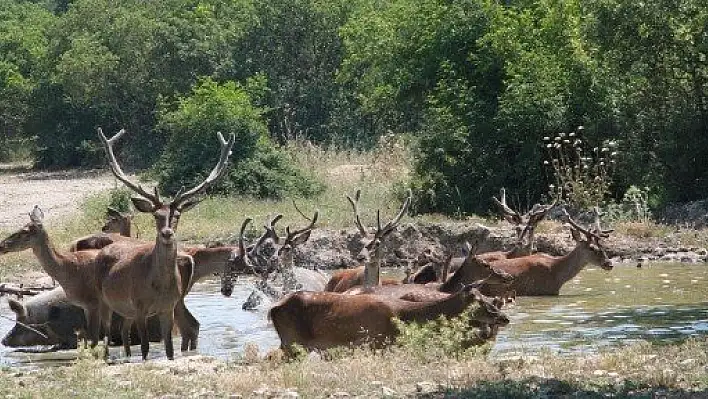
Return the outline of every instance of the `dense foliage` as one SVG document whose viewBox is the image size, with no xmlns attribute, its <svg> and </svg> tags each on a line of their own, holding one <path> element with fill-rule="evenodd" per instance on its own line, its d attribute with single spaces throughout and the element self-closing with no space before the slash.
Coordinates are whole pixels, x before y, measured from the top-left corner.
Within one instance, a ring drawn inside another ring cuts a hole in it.
<svg viewBox="0 0 708 399">
<path fill-rule="evenodd" d="M 236 191 L 253 187 L 253 180 L 266 179 L 275 187 L 295 180 L 276 177 L 294 173 L 272 144 L 297 139 L 362 148 L 374 144 L 383 133 L 406 133 L 416 143 L 413 185 L 416 210 L 460 213 L 488 211 L 490 197 L 503 185 L 529 203 L 541 199 L 554 179 L 542 165 L 547 158 L 542 140 L 584 126 L 582 141 L 592 148 L 612 139 L 619 153 L 605 200 L 620 200 L 629 186 L 645 187 L 649 205 L 703 198 L 708 190 L 708 160 L 702 155 L 708 143 L 708 10 L 701 0 L 659 0 L 645 3 L 627 0 L 509 0 L 388 0 L 325 1 L 317 0 L 167 0 L 159 2 L 88 0 L 30 2 L 22 0 L 0 0 L 0 157 L 8 139 L 37 137 L 36 165 L 46 167 L 94 165 L 103 160 L 95 139 L 96 125 L 110 132 L 124 127 L 133 133 L 123 152 L 135 167 L 166 166 L 161 183 L 168 190 L 199 176 L 186 169 L 197 167 L 169 161 L 173 153 L 187 153 L 177 136 L 204 139 L 209 146 L 219 122 L 204 125 L 178 120 L 195 88 L 208 77 L 216 86 L 255 79 L 264 82 L 259 95 L 232 104 L 235 115 L 259 114 L 252 121 L 261 120 L 257 138 L 244 137 L 243 148 L 262 148 L 244 153 L 243 166 L 252 165 L 251 173 L 229 180 Z M 276 190 L 258 190 L 258 196 L 278 195 Z"/>
<path fill-rule="evenodd" d="M 177 108 L 173 111 L 163 105 L 158 117 L 157 129 L 168 139 L 164 152 L 155 169 L 162 190 L 173 195 L 182 186 L 193 187 L 206 178 L 219 156 L 219 143 L 216 132 L 221 132 L 225 140 L 233 133 L 236 138 L 226 175 L 216 184 L 216 190 L 226 193 L 240 192 L 258 197 L 279 198 L 287 194 L 308 196 L 320 191 L 320 186 L 295 168 L 286 156 L 270 143 L 260 108 L 253 106 L 250 93 L 260 94 L 264 81 L 257 79 L 249 80 L 245 88 L 231 81 L 220 85 L 210 79 L 205 79 L 196 86 L 190 96 L 179 99 Z"/>
</svg>

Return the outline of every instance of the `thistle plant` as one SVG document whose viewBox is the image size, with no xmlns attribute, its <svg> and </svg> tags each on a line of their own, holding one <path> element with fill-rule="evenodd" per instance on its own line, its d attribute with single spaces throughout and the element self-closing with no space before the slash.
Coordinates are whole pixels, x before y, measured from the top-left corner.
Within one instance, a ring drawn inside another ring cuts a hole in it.
<svg viewBox="0 0 708 399">
<path fill-rule="evenodd" d="M 601 146 L 590 148 L 582 137 L 584 130 L 583 126 L 579 126 L 575 132 L 559 134 L 555 137 L 544 137 L 543 145 L 548 157 L 544 162 L 544 166 L 550 170 L 550 181 L 548 194 L 551 198 L 555 198 L 576 210 L 587 210 L 601 205 L 608 194 L 612 181 L 611 175 L 615 165 L 617 154 L 617 143 L 613 140 L 605 140 Z"/>
</svg>

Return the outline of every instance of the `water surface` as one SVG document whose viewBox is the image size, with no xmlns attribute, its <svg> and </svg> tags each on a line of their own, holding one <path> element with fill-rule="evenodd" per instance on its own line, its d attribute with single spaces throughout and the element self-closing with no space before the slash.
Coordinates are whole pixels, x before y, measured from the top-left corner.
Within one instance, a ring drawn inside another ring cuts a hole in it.
<svg viewBox="0 0 708 399">
<path fill-rule="evenodd" d="M 610 272 L 595 268 L 586 268 L 576 278 L 565 285 L 559 297 L 519 297 L 515 305 L 506 310 L 511 319 L 511 324 L 501 331 L 492 352 L 493 357 L 501 358 L 547 350 L 566 354 L 595 352 L 598 348 L 614 345 L 623 345 L 638 341 L 673 342 L 696 336 L 708 336 L 708 264 L 651 264 L 640 269 L 622 264 Z M 243 280 L 242 284 L 237 285 L 231 298 L 225 298 L 220 294 L 217 280 L 198 283 L 186 298 L 187 306 L 201 323 L 198 353 L 229 359 L 240 356 L 246 343 L 257 343 L 262 353 L 279 345 L 278 337 L 267 318 L 267 301 L 259 311 L 244 311 L 240 307 L 253 288 L 249 280 Z M 74 358 L 74 351 L 63 351 L 51 354 L 25 354 L 0 346 L 0 364 L 12 366 L 32 366 L 42 364 L 60 364 Z M 151 343 L 150 358 L 159 358 L 165 355 L 161 344 Z M 0 334 L 4 335 L 12 326 L 13 322 L 0 318 Z M 15 318 L 4 299 L 0 305 L 0 314 Z M 111 348 L 112 356 L 119 358 L 122 350 L 118 348 Z M 135 346 L 132 353 L 139 353 L 139 347 Z M 399 271 L 387 271 L 394 276 Z M 140 361 L 139 355 L 130 360 Z M 175 345 L 179 349 L 179 337 Z"/>
</svg>

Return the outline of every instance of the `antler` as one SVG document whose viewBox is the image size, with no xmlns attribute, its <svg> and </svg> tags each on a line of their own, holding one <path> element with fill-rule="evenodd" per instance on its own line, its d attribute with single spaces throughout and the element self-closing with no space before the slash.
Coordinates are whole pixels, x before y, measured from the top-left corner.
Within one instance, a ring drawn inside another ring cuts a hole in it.
<svg viewBox="0 0 708 399">
<path fill-rule="evenodd" d="M 248 253 L 251 257 L 257 254 L 260 247 L 269 237 L 274 237 L 273 240 L 276 244 L 279 239 L 275 230 L 275 224 L 284 216 L 281 214 L 277 214 L 269 223 L 269 225 L 264 225 L 265 231 L 257 241 L 255 245 L 252 246 Z"/>
<path fill-rule="evenodd" d="M 228 143 L 224 138 L 221 132 L 217 132 L 217 137 L 221 146 L 220 156 L 217 164 L 210 173 L 208 177 L 201 183 L 187 192 L 183 192 L 184 186 L 179 190 L 172 202 L 174 204 L 178 206 L 208 187 L 221 177 L 225 171 L 228 163 L 228 159 L 231 153 L 231 149 L 235 141 L 235 134 L 231 133 Z"/>
<path fill-rule="evenodd" d="M 360 198 L 361 190 L 357 189 L 353 200 L 349 195 L 346 196 L 352 207 L 355 215 L 355 224 L 359 231 L 362 236 L 366 236 L 367 234 L 366 230 L 362 224 L 361 221 L 358 210 L 358 202 Z"/>
<path fill-rule="evenodd" d="M 601 237 L 606 238 L 610 236 L 608 235 L 614 231 L 614 229 L 602 230 L 601 226 L 600 219 L 603 214 L 600 210 L 599 207 L 594 207 L 595 218 L 596 230 L 597 234 Z"/>
<path fill-rule="evenodd" d="M 319 210 L 316 210 L 312 219 L 306 218 L 298 208 L 298 212 L 306 219 L 310 221 L 309 225 L 302 229 L 296 230 L 293 232 L 290 231 L 290 226 L 286 226 L 286 238 L 283 244 L 291 244 L 297 236 L 313 229 L 318 219 Z M 296 207 L 297 210 L 297 206 Z"/>
<path fill-rule="evenodd" d="M 239 240 L 238 245 L 240 253 L 240 256 L 245 256 L 246 252 L 246 249 L 244 241 L 244 236 L 245 230 L 248 224 L 252 222 L 252 218 L 246 218 L 242 224 L 239 235 Z"/>
<path fill-rule="evenodd" d="M 281 214 L 277 214 L 274 218 L 270 220 L 268 224 L 263 226 L 267 233 L 259 239 L 259 243 L 265 240 L 264 236 L 265 237 L 270 236 L 274 243 L 278 244 L 280 239 L 280 238 L 275 230 L 275 224 L 284 216 Z"/>
<path fill-rule="evenodd" d="M 592 238 L 596 238 L 594 239 L 599 240 L 603 237 L 602 236 L 594 233 L 584 228 L 579 225 L 574 221 L 572 219 L 566 209 L 564 207 L 563 211 L 564 217 L 566 220 L 573 228 L 582 233 L 589 239 Z"/>
<path fill-rule="evenodd" d="M 397 215 L 388 223 L 382 229 L 380 222 L 380 213 L 377 209 L 377 231 L 375 235 L 377 237 L 382 237 L 388 234 L 396 228 L 400 220 L 410 205 L 412 198 L 412 193 L 410 189 L 408 191 L 408 195 Z"/>
<path fill-rule="evenodd" d="M 500 194 L 501 200 L 497 199 L 496 197 L 492 197 L 492 199 L 496 205 L 500 207 L 504 215 L 504 218 L 510 223 L 515 225 L 519 225 L 523 223 L 523 220 L 520 214 L 509 207 L 506 202 L 506 190 L 502 187 L 500 190 Z"/>
<path fill-rule="evenodd" d="M 138 184 L 135 184 L 130 181 L 122 170 L 114 154 L 113 148 L 113 144 L 118 140 L 126 133 L 125 129 L 122 129 L 115 135 L 111 139 L 107 139 L 99 126 L 97 130 L 99 137 L 104 146 L 109 161 L 109 165 L 115 177 L 122 182 L 129 188 L 155 204 L 161 204 L 160 198 L 156 187 L 154 195 L 149 193 Z"/>
</svg>

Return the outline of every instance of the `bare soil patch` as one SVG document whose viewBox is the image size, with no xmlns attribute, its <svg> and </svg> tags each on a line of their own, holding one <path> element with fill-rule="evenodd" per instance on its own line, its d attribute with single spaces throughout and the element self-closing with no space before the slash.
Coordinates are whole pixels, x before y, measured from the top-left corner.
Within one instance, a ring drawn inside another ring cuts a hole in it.
<svg viewBox="0 0 708 399">
<path fill-rule="evenodd" d="M 6 165 L 0 165 L 0 229 L 9 229 L 16 228 L 27 222 L 27 215 L 32 209 L 34 205 L 39 205 L 45 213 L 45 219 L 50 221 L 59 220 L 77 211 L 83 200 L 90 195 L 114 187 L 115 180 L 109 171 L 103 170 L 36 171 L 22 165 Z"/>
</svg>

